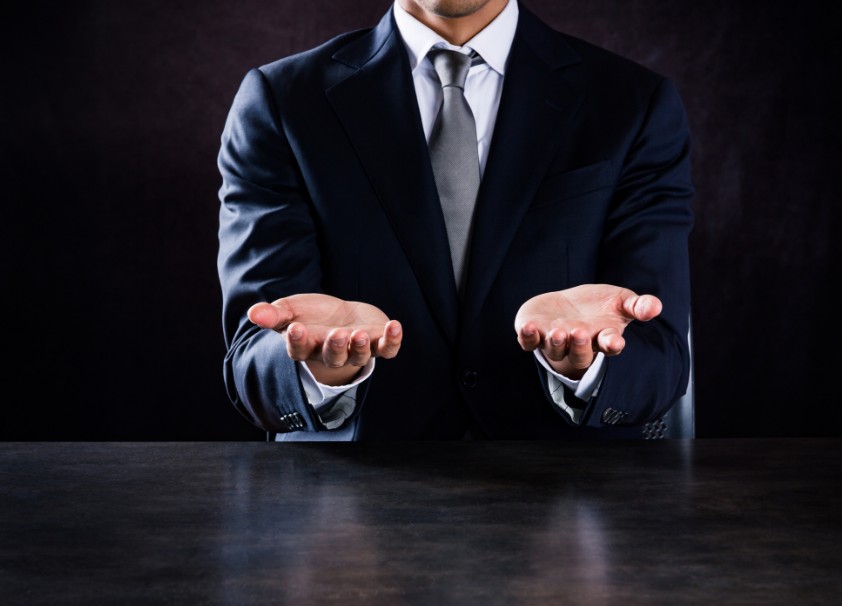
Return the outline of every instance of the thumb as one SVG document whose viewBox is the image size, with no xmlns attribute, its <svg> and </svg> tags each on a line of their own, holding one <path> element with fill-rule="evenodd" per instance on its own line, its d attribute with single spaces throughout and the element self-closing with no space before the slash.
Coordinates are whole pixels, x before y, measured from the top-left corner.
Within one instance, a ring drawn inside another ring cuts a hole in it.
<svg viewBox="0 0 842 606">
<path fill-rule="evenodd" d="M 273 303 L 269 303 L 263 302 L 252 305 L 247 312 L 248 317 L 251 322 L 263 328 L 267 328 L 275 330 L 283 330 L 293 320 L 293 315 L 287 304 L 282 299 Z"/>
<path fill-rule="evenodd" d="M 645 294 L 643 295 L 634 295 L 626 299 L 623 304 L 624 311 L 633 319 L 641 321 L 648 321 L 658 316 L 662 310 L 662 303 L 656 296 Z"/>
</svg>

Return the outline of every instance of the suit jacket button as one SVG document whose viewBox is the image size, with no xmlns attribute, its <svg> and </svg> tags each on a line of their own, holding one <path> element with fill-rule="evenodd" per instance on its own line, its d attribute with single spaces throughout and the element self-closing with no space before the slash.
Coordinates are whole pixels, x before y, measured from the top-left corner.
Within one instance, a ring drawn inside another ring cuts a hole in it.
<svg viewBox="0 0 842 606">
<path fill-rule="evenodd" d="M 476 386 L 478 382 L 478 375 L 476 371 L 470 370 L 464 370 L 462 377 L 462 385 L 467 388 L 472 388 Z"/>
<path fill-rule="evenodd" d="M 628 413 L 614 409 L 609 407 L 604 410 L 601 416 L 601 419 L 604 424 L 615 425 L 628 414 Z"/>
</svg>

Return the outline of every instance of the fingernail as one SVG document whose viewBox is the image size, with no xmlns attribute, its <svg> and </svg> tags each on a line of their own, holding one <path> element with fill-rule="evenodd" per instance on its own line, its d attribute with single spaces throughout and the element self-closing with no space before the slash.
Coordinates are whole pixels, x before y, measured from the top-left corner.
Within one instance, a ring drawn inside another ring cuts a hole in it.
<svg viewBox="0 0 842 606">
<path fill-rule="evenodd" d="M 357 338 L 359 339 L 355 339 L 353 343 L 357 347 L 362 347 L 366 345 L 367 341 L 365 338 Z"/>
<path fill-rule="evenodd" d="M 552 346 L 557 347 L 561 346 L 564 342 L 564 340 L 560 338 L 556 337 L 552 337 L 554 338 L 551 338 L 551 342 Z"/>
<path fill-rule="evenodd" d="M 330 341 L 330 345 L 334 347 L 343 347 L 345 344 L 345 338 L 331 338 Z"/>
<path fill-rule="evenodd" d="M 531 337 L 535 334 L 534 330 L 524 330 L 522 334 L 526 337 Z"/>
<path fill-rule="evenodd" d="M 400 328 L 397 326 L 395 326 L 394 325 L 390 327 L 388 332 L 390 336 L 394 337 L 398 336 L 400 332 Z"/>
<path fill-rule="evenodd" d="M 297 328 L 288 331 L 288 335 L 290 339 L 294 340 L 298 340 L 302 337 L 302 333 L 301 329 Z"/>
</svg>

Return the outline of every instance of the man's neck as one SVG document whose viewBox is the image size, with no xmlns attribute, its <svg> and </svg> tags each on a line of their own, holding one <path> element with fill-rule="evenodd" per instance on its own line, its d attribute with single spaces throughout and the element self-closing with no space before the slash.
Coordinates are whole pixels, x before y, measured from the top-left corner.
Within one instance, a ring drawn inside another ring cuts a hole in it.
<svg viewBox="0 0 842 606">
<path fill-rule="evenodd" d="M 489 0 L 474 11 L 460 16 L 446 16 L 429 8 L 430 2 L 422 2 L 418 0 L 398 0 L 402 8 L 416 19 L 437 33 L 450 43 L 456 46 L 462 46 L 495 19 L 505 7 L 509 0 Z"/>
</svg>

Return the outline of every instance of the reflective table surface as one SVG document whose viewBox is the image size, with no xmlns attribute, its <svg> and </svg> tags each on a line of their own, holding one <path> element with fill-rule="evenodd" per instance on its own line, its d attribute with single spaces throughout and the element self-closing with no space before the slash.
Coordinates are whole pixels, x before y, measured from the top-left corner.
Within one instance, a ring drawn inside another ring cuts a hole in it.
<svg viewBox="0 0 842 606">
<path fill-rule="evenodd" d="M 285 443 L 0 443 L 0 604 L 93 604 L 437 604 L 842 604 L 842 439 L 700 439 L 615 442 L 541 442 Z"/>
</svg>

